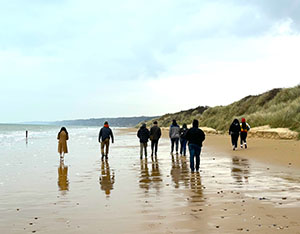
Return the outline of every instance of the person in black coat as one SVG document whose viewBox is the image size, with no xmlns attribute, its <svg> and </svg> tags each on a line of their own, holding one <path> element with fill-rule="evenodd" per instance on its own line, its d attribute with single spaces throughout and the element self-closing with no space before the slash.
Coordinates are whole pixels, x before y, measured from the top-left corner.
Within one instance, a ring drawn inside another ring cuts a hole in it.
<svg viewBox="0 0 300 234">
<path fill-rule="evenodd" d="M 188 130 L 186 134 L 186 140 L 187 138 L 190 154 L 190 166 L 192 173 L 193 171 L 194 173 L 195 167 L 197 172 L 199 171 L 200 163 L 200 155 L 202 147 L 202 143 L 205 139 L 205 135 L 203 131 L 198 127 L 199 125 L 198 119 L 197 121 L 196 118 L 193 122 L 193 127 Z M 194 166 L 194 158 L 196 158 L 196 166 Z"/>
<path fill-rule="evenodd" d="M 142 160 L 143 154 L 143 148 L 145 153 L 145 158 L 147 158 L 147 143 L 150 136 L 150 132 L 149 131 L 146 127 L 146 125 L 144 122 L 138 131 L 137 134 L 137 136 L 140 140 L 140 157 Z"/>
<path fill-rule="evenodd" d="M 231 139 L 233 150 L 235 150 L 237 148 L 238 140 L 241 129 L 240 124 L 238 120 L 239 119 L 234 119 L 231 125 L 230 126 L 229 131 L 229 135 L 231 135 Z"/>
<path fill-rule="evenodd" d="M 180 155 L 186 156 L 186 145 L 187 143 L 186 134 L 188 130 L 187 125 L 186 126 L 185 122 L 180 130 Z"/>
<path fill-rule="evenodd" d="M 154 120 L 153 125 L 150 130 L 151 149 L 151 157 L 153 157 L 153 152 L 155 153 L 155 157 L 157 157 L 158 142 L 161 136 L 161 130 L 159 126 L 158 128 L 158 123 L 159 122 L 155 121 Z"/>
</svg>

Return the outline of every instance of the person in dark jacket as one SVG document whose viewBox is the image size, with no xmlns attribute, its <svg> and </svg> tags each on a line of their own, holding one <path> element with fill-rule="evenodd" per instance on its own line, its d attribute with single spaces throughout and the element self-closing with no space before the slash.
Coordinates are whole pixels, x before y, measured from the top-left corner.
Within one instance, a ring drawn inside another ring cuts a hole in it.
<svg viewBox="0 0 300 234">
<path fill-rule="evenodd" d="M 110 129 L 107 121 L 104 122 L 104 127 L 102 127 L 99 133 L 98 140 L 100 144 L 101 142 L 101 149 L 102 159 L 101 157 L 102 161 L 105 156 L 106 161 L 108 158 L 109 146 L 109 142 L 110 138 L 112 139 L 112 143 L 114 143 L 114 137 L 111 129 Z M 104 155 L 104 148 L 106 148 L 105 153 Z"/>
<path fill-rule="evenodd" d="M 143 149 L 145 153 L 145 158 L 147 158 L 147 143 L 150 136 L 150 132 L 149 131 L 146 127 L 146 125 L 144 122 L 138 131 L 137 134 L 137 136 L 140 140 L 140 159 L 144 158 L 143 157 Z"/>
<path fill-rule="evenodd" d="M 185 122 L 180 130 L 180 155 L 186 156 L 186 146 L 187 142 L 186 138 L 186 134 L 188 130 L 187 125 L 186 126 Z"/>
<path fill-rule="evenodd" d="M 154 120 L 153 125 L 150 130 L 151 149 L 151 157 L 153 157 L 153 151 L 154 149 L 155 157 L 157 157 L 157 154 L 158 142 L 161 136 L 161 130 L 159 126 L 158 128 L 158 124 L 156 120 L 155 122 Z"/>
<path fill-rule="evenodd" d="M 173 155 L 174 146 L 176 143 L 176 154 L 178 154 L 178 144 L 180 135 L 179 134 L 180 128 L 177 123 L 175 119 L 172 121 L 172 125 L 170 127 L 169 132 L 169 136 L 171 140 L 171 154 Z"/>
<path fill-rule="evenodd" d="M 231 125 L 230 126 L 229 131 L 229 135 L 231 135 L 231 140 L 233 149 L 234 151 L 237 147 L 239 135 L 241 130 L 239 121 L 237 120 L 239 119 L 234 119 Z"/>
<path fill-rule="evenodd" d="M 240 123 L 241 130 L 240 135 L 240 139 L 241 147 L 242 149 L 244 144 L 246 150 L 247 147 L 247 143 L 246 141 L 247 137 L 247 134 L 250 129 L 250 125 L 247 123 L 245 118 L 242 118 L 242 123 Z"/>
<path fill-rule="evenodd" d="M 190 155 L 190 166 L 192 173 L 196 169 L 197 173 L 199 171 L 200 165 L 200 155 L 202 147 L 202 144 L 205 139 L 205 135 L 203 131 L 200 129 L 199 128 L 199 123 L 197 119 L 193 120 L 192 128 L 191 128 L 187 131 L 186 138 L 188 142 L 189 149 Z M 194 164 L 194 158 L 196 158 L 196 167 Z"/>
</svg>

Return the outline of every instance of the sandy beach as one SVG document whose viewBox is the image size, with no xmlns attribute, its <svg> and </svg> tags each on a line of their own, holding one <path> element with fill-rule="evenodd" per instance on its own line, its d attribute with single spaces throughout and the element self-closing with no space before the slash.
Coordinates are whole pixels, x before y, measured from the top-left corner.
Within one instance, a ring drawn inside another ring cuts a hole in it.
<svg viewBox="0 0 300 234">
<path fill-rule="evenodd" d="M 188 157 L 170 156 L 170 143 L 167 137 L 160 139 L 158 159 L 139 160 L 139 144 L 136 135 L 137 129 L 114 129 L 115 139 L 107 162 L 100 161 L 100 150 L 97 141 L 98 128 L 70 128 L 69 152 L 64 161 L 60 161 L 57 152 L 57 142 L 55 136 L 59 129 L 51 128 L 31 133 L 28 144 L 21 140 L 9 142 L 10 137 L 2 138 L 0 152 L 1 157 L 0 204 L 0 233 L 300 233 L 300 222 L 298 217 L 300 210 L 300 178 L 298 153 L 299 149 L 299 141 L 289 141 L 248 138 L 248 150 L 231 151 L 229 137 L 221 135 L 208 135 L 202 151 L 200 173 L 190 173 Z"/>
</svg>

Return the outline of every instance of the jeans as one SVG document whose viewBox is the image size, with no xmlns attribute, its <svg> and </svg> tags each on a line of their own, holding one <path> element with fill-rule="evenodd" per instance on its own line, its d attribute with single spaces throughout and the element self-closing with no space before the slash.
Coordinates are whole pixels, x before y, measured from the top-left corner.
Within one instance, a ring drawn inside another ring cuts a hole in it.
<svg viewBox="0 0 300 234">
<path fill-rule="evenodd" d="M 195 144 L 189 144 L 190 158 L 190 166 L 192 173 L 195 169 L 194 160 L 195 157 L 196 159 L 196 171 L 199 171 L 200 163 L 200 159 L 201 147 Z"/>
<path fill-rule="evenodd" d="M 145 157 L 147 157 L 147 143 L 140 143 L 140 155 L 141 159 L 143 155 L 143 151 L 144 149 Z"/>
<path fill-rule="evenodd" d="M 158 141 L 159 140 L 152 140 L 151 143 L 151 153 L 152 151 L 151 155 L 153 156 L 153 149 L 155 153 L 155 157 L 157 155 Z"/>
<path fill-rule="evenodd" d="M 178 146 L 179 138 L 171 138 L 171 153 L 173 153 L 174 148 L 174 144 L 176 144 L 176 153 L 178 153 Z"/>
<path fill-rule="evenodd" d="M 180 138 L 180 154 L 185 156 L 186 154 L 186 148 L 187 140 L 183 138 Z"/>
</svg>

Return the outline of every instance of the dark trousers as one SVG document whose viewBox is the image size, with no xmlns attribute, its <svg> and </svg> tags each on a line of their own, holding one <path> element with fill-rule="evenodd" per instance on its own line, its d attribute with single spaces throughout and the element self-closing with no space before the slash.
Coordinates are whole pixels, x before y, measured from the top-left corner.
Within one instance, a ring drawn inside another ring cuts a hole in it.
<svg viewBox="0 0 300 234">
<path fill-rule="evenodd" d="M 231 136 L 232 145 L 236 147 L 237 147 L 239 135 L 238 133 L 232 133 Z"/>
<path fill-rule="evenodd" d="M 173 153 L 174 148 L 174 144 L 176 144 L 176 153 L 178 153 L 178 146 L 179 138 L 171 138 L 171 153 Z"/>
<path fill-rule="evenodd" d="M 190 167 L 192 172 L 196 169 L 196 171 L 199 171 L 200 163 L 200 159 L 201 147 L 195 144 L 189 144 L 190 160 Z M 196 166 L 194 164 L 194 158 L 196 158 Z"/>
<path fill-rule="evenodd" d="M 180 138 L 180 154 L 185 156 L 186 154 L 186 148 L 187 140 L 183 138 Z"/>
<path fill-rule="evenodd" d="M 246 143 L 247 133 L 248 132 L 241 132 L 240 135 L 240 139 L 241 145 L 244 143 Z"/>
<path fill-rule="evenodd" d="M 143 150 L 146 158 L 147 156 L 147 143 L 140 143 L 140 157 L 142 158 L 143 154 Z"/>
<path fill-rule="evenodd" d="M 152 152 L 151 154 L 152 156 L 154 151 L 155 155 L 157 155 L 158 141 L 159 140 L 152 140 L 151 143 L 151 152 Z"/>
</svg>

